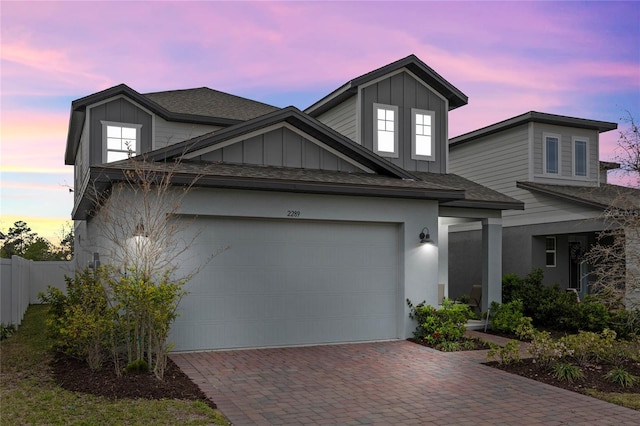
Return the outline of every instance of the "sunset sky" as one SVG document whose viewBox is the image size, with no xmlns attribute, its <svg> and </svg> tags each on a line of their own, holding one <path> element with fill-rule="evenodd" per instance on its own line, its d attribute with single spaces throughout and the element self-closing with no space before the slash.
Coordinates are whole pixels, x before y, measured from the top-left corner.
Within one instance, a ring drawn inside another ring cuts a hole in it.
<svg viewBox="0 0 640 426">
<path fill-rule="evenodd" d="M 63 165 L 70 105 L 74 100 L 121 83 L 143 93 L 205 86 L 282 107 L 292 105 L 302 109 L 351 79 L 413 53 L 469 97 L 469 104 L 451 112 L 449 133 L 452 137 L 532 110 L 619 123 L 627 110 L 638 120 L 640 110 L 640 2 L 300 2 L 178 2 L 52 2 L 0 2 L 1 29 L 1 182 L 0 229 L 4 232 L 17 220 L 24 220 L 40 235 L 55 241 L 64 222 L 70 219 L 73 197 L 67 189 L 73 184 L 73 167 Z M 614 160 L 618 131 L 601 134 L 601 160 Z"/>
</svg>

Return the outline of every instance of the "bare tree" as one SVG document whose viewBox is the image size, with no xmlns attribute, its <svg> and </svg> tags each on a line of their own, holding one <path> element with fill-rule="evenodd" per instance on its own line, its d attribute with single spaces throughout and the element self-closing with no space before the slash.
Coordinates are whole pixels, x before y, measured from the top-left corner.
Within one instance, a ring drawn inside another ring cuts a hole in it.
<svg viewBox="0 0 640 426">
<path fill-rule="evenodd" d="M 597 244 L 593 246 L 587 254 L 586 259 L 593 267 L 593 274 L 595 278 L 594 289 L 602 295 L 613 306 L 623 306 L 628 310 L 635 310 L 640 309 L 640 197 L 637 190 L 620 187 L 617 191 L 617 195 L 606 210 L 603 216 L 607 229 L 600 233 Z M 620 133 L 617 149 L 620 153 L 616 159 L 620 164 L 622 169 L 633 177 L 637 188 L 640 188 L 640 134 L 634 117 L 627 110 L 627 116 L 621 120 L 628 125 Z"/>
<path fill-rule="evenodd" d="M 199 265 L 192 263 L 191 269 L 179 261 L 185 259 L 199 232 L 184 232 L 194 222 L 180 215 L 184 199 L 201 177 L 204 169 L 198 167 L 185 171 L 182 162 L 149 162 L 143 155 L 103 167 L 108 186 L 104 188 L 94 183 L 91 193 L 95 207 L 92 216 L 93 226 L 97 232 L 95 244 L 105 256 L 101 271 L 113 310 L 116 314 L 114 331 L 111 346 L 117 372 L 120 373 L 119 360 L 124 345 L 128 366 L 146 362 L 159 379 L 163 377 L 167 355 L 172 346 L 167 342 L 170 325 L 177 316 L 177 308 L 181 298 L 185 295 L 184 285 L 224 247 L 213 253 Z"/>
<path fill-rule="evenodd" d="M 616 160 L 620 163 L 621 169 L 630 174 L 636 178 L 635 186 L 640 188 L 640 132 L 636 121 L 630 112 L 626 110 L 626 116 L 621 119 L 622 123 L 625 123 L 624 128 L 620 130 L 619 141 L 618 139 L 617 150 L 620 153 L 616 156 Z"/>
</svg>

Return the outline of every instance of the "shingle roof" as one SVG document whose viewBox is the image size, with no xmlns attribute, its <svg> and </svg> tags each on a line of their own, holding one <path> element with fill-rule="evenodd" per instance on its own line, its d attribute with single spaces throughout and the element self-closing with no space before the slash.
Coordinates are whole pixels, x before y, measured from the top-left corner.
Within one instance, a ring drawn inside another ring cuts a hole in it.
<svg viewBox="0 0 640 426">
<path fill-rule="evenodd" d="M 624 210 L 636 210 L 640 209 L 640 189 L 632 188 L 609 184 L 602 184 L 598 187 L 592 187 L 546 184 L 527 182 L 517 182 L 518 187 L 546 194 L 552 196 L 602 209 L 612 207 Z"/>
<path fill-rule="evenodd" d="M 524 203 L 516 199 L 457 175 L 453 174 L 441 174 L 421 172 L 413 172 L 414 175 L 423 180 L 449 187 L 461 189 L 465 191 L 465 195 L 464 200 L 457 200 L 443 204 L 449 206 L 470 206 L 489 208 L 498 208 L 524 210 Z"/>
<path fill-rule="evenodd" d="M 434 70 L 427 65 L 413 54 L 355 78 L 351 80 L 305 109 L 306 114 L 316 117 L 341 102 L 356 94 L 359 86 L 367 84 L 377 79 L 400 69 L 406 68 L 428 84 L 448 100 L 450 110 L 460 107 L 468 103 L 468 97 L 462 92 L 441 76 Z"/>
<path fill-rule="evenodd" d="M 172 112 L 193 115 L 197 115 L 245 121 L 280 109 L 271 105 L 211 89 L 206 87 L 190 89 L 167 91 L 142 94 L 147 98 Z"/>
<path fill-rule="evenodd" d="M 531 122 L 543 123 L 548 124 L 596 130 L 600 133 L 609 131 L 617 128 L 617 123 L 571 117 L 534 111 L 528 112 L 490 125 L 450 139 L 449 144 L 450 148 L 454 148 L 467 142 Z"/>
</svg>

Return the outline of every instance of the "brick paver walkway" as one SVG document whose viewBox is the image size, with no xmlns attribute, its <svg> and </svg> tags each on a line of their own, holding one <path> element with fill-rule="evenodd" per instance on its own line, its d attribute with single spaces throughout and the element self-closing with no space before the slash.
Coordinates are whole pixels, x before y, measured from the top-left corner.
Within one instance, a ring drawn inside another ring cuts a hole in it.
<svg viewBox="0 0 640 426">
<path fill-rule="evenodd" d="M 197 383 L 234 425 L 376 424 L 385 425 L 431 424 L 448 425 L 549 425 L 572 424 L 605 425 L 640 425 L 640 412 L 610 404 L 593 398 L 557 388 L 482 365 L 487 351 L 443 353 L 405 341 L 268 349 L 172 354 L 171 358 Z"/>
</svg>

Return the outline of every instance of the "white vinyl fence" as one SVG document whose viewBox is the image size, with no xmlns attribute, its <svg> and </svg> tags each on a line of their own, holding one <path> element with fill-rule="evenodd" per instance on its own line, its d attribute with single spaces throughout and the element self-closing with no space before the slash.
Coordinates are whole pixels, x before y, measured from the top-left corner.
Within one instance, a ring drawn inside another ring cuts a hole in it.
<svg viewBox="0 0 640 426">
<path fill-rule="evenodd" d="M 7 324 L 20 325 L 25 312 L 30 304 L 42 303 L 37 296 L 41 292 L 45 292 L 48 286 L 56 287 L 65 292 L 66 287 L 64 276 L 72 276 L 74 271 L 74 261 L 33 261 L 24 259 L 18 256 L 14 256 L 10 259 L 1 259 L 0 266 L 0 323 Z"/>
</svg>

